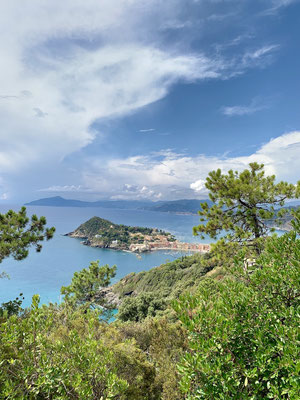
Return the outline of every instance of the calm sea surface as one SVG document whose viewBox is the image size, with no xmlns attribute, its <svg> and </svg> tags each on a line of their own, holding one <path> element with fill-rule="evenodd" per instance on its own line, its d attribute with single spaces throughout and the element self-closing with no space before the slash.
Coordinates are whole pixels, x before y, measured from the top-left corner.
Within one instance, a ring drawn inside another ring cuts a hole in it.
<svg viewBox="0 0 300 400">
<path fill-rule="evenodd" d="M 25 297 L 23 305 L 28 306 L 31 302 L 32 294 L 40 294 L 42 303 L 60 302 L 60 287 L 69 284 L 74 272 L 89 266 L 90 261 L 100 260 L 100 265 L 107 264 L 117 266 L 117 273 L 113 283 L 129 273 L 143 271 L 159 265 L 169 260 L 173 260 L 179 257 L 184 253 L 169 251 L 159 251 L 142 254 L 139 259 L 136 254 L 112 250 L 93 248 L 82 245 L 78 239 L 62 236 L 73 230 L 93 216 L 97 216 L 110 220 L 115 223 L 136 226 L 154 227 L 173 233 L 180 241 L 209 243 L 211 239 L 202 240 L 192 235 L 192 226 L 199 224 L 199 218 L 194 216 L 145 211 L 108 209 L 104 208 L 46 207 L 37 207 L 27 206 L 28 215 L 35 213 L 39 216 L 45 215 L 47 219 L 47 226 L 56 226 L 56 232 L 54 238 L 44 244 L 41 253 L 37 253 L 32 249 L 27 259 L 20 261 L 16 261 L 11 258 L 4 260 L 0 265 L 0 272 L 4 271 L 9 274 L 10 279 L 0 279 L 0 303 L 14 299 L 22 292 Z M 19 210 L 20 206 L 5 205 L 0 207 L 0 214 L 10 209 Z"/>
</svg>

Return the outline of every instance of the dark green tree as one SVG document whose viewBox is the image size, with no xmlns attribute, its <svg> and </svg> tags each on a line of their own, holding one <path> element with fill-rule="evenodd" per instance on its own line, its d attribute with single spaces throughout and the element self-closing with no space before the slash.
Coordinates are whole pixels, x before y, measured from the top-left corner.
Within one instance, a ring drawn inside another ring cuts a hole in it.
<svg viewBox="0 0 300 400">
<path fill-rule="evenodd" d="M 42 248 L 42 241 L 51 239 L 54 235 L 55 229 L 54 227 L 46 228 L 46 218 L 42 216 L 39 219 L 35 214 L 31 216 L 31 220 L 27 215 L 25 206 L 18 212 L 14 212 L 13 210 L 9 210 L 6 214 L 0 214 L 0 263 L 7 257 L 11 256 L 16 260 L 21 260 L 27 257 L 29 252 L 29 247 L 35 247 L 36 251 L 40 252 Z"/>
<path fill-rule="evenodd" d="M 130 298 L 125 298 L 119 308 L 117 316 L 119 320 L 124 321 L 141 321 L 147 317 L 152 317 L 161 311 L 165 309 L 167 305 L 165 299 L 159 297 L 157 293 L 153 293 L 142 293 L 135 297 Z"/>
<path fill-rule="evenodd" d="M 207 234 L 212 238 L 216 239 L 221 232 L 226 231 L 223 241 L 245 245 L 252 248 L 258 255 L 261 251 L 261 239 L 266 237 L 273 230 L 268 225 L 268 220 L 272 220 L 273 224 L 280 223 L 282 217 L 286 210 L 275 211 L 275 207 L 282 207 L 287 199 L 296 198 L 300 196 L 300 180 L 296 186 L 283 181 L 276 183 L 275 175 L 265 177 L 264 164 L 251 163 L 249 168 L 240 173 L 237 171 L 230 170 L 227 175 L 222 173 L 220 169 L 210 172 L 206 180 L 206 187 L 209 191 L 209 196 L 214 205 L 210 207 L 206 202 L 201 204 L 202 210 L 199 212 L 201 224 L 193 228 L 194 234 L 199 234 L 203 238 L 203 234 Z"/>
<path fill-rule="evenodd" d="M 105 297 L 100 295 L 100 289 L 109 286 L 111 279 L 116 275 L 116 267 L 115 265 L 111 267 L 107 264 L 103 266 L 99 266 L 99 261 L 91 261 L 89 268 L 85 268 L 78 272 L 74 273 L 70 286 L 63 286 L 61 289 L 61 294 L 63 294 L 66 303 L 76 307 L 84 306 L 86 308 L 90 307 L 103 309 L 103 311 L 108 310 L 112 308 L 105 299 Z"/>
</svg>

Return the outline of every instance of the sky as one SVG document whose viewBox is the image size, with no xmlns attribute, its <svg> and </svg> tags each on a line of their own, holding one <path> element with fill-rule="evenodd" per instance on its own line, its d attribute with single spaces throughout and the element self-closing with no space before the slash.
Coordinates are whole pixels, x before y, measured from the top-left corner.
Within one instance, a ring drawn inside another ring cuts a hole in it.
<svg viewBox="0 0 300 400">
<path fill-rule="evenodd" d="M 0 2 L 0 203 L 20 203 L 44 197 L 57 196 L 87 200 L 110 199 L 172 200 L 187 198 L 207 198 L 205 179 L 209 171 L 219 168 L 224 172 L 230 169 L 243 170 L 253 161 L 264 163 L 267 174 L 276 174 L 278 179 L 296 183 L 300 176 L 300 0 L 21 0 Z"/>
</svg>

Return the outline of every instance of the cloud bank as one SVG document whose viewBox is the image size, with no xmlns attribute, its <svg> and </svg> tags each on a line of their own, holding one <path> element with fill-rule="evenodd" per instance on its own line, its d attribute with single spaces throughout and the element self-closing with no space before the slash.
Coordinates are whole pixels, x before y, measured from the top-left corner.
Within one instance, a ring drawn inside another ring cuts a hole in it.
<svg viewBox="0 0 300 400">
<path fill-rule="evenodd" d="M 146 156 L 135 156 L 122 159 L 111 160 L 104 164 L 98 160 L 91 160 L 88 170 L 84 171 L 82 177 L 85 186 L 89 188 L 92 192 L 101 194 L 113 198 L 121 198 L 125 199 L 140 198 L 154 200 L 158 199 L 207 198 L 207 192 L 205 186 L 205 180 L 209 172 L 219 168 L 224 172 L 231 169 L 240 171 L 248 167 L 249 162 L 265 163 L 266 174 L 275 174 L 278 179 L 287 180 L 295 183 L 299 179 L 300 161 L 300 131 L 294 131 L 273 139 L 263 145 L 254 153 L 248 156 L 238 157 L 210 157 L 203 155 L 192 157 L 187 155 L 174 153 L 170 150 Z"/>
</svg>

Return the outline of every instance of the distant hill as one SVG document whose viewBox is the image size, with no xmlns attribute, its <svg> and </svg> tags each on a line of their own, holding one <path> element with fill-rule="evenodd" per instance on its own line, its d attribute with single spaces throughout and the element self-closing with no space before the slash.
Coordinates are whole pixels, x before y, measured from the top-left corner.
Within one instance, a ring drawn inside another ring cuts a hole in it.
<svg viewBox="0 0 300 400">
<path fill-rule="evenodd" d="M 170 201 L 160 201 L 156 202 L 135 200 L 101 200 L 92 202 L 70 199 L 65 199 L 59 196 L 44 198 L 27 203 L 24 205 L 35 206 L 43 206 L 66 207 L 99 207 L 108 208 L 129 209 L 167 212 L 197 214 L 197 212 L 200 208 L 200 203 L 206 201 L 211 204 L 210 200 L 185 199 Z"/>
<path fill-rule="evenodd" d="M 182 200 L 179 200 L 159 202 L 152 204 L 144 206 L 143 209 L 153 211 L 165 212 L 184 213 L 197 214 L 201 207 L 200 208 L 200 203 L 207 202 L 210 206 L 213 203 L 209 200 L 186 199 Z"/>
<path fill-rule="evenodd" d="M 54 196 L 56 197 L 44 198 L 40 199 L 27 203 L 25 203 L 25 205 L 34 206 L 46 206 L 65 207 L 89 207 L 91 203 L 83 201 L 77 200 L 65 199 L 59 196 Z"/>
<path fill-rule="evenodd" d="M 54 197 L 44 198 L 33 201 L 25 204 L 31 206 L 43 206 L 66 207 L 100 207 L 107 208 L 130 209 L 139 209 L 153 203 L 149 201 L 144 201 L 132 200 L 134 201 L 126 200 L 101 200 L 93 202 L 84 201 L 71 199 L 65 199 L 59 195 Z"/>
<path fill-rule="evenodd" d="M 213 203 L 209 200 L 185 199 L 170 201 L 159 201 L 155 202 L 138 200 L 101 200 L 92 202 L 70 199 L 66 199 L 60 196 L 56 196 L 54 197 L 44 198 L 27 203 L 24 205 L 35 206 L 69 207 L 96 207 L 120 209 L 135 210 L 142 210 L 173 213 L 192 214 L 196 214 L 201 209 L 200 204 L 206 201 L 210 207 Z M 290 229 L 291 214 L 288 214 L 282 218 L 281 222 L 282 224 L 281 229 L 286 230 Z M 299 207 L 299 201 L 288 202 L 285 208 L 291 210 Z M 271 220 L 267 222 L 270 226 L 275 227 L 275 223 Z"/>
</svg>

